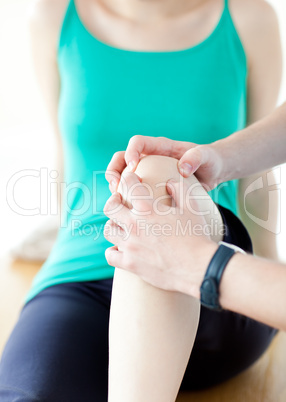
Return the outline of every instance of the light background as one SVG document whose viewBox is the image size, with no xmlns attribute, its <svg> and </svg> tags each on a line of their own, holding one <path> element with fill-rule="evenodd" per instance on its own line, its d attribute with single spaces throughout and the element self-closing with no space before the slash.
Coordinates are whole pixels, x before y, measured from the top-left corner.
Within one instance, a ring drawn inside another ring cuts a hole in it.
<svg viewBox="0 0 286 402">
<path fill-rule="evenodd" d="M 0 0 L 0 142 L 0 246 L 0 255 L 6 253 L 9 248 L 16 244 L 37 226 L 45 222 L 46 216 L 22 216 L 12 211 L 6 200 L 6 186 L 12 175 L 21 170 L 28 169 L 38 170 L 44 167 L 51 169 L 54 165 L 54 139 L 40 94 L 37 88 L 31 63 L 27 35 L 26 16 L 31 0 Z M 31 177 L 24 180 L 16 187 L 15 200 L 28 208 L 36 208 L 39 204 L 40 195 L 39 180 Z M 282 258 L 286 261 L 286 167 L 284 166 L 279 170 L 281 195 L 281 233 L 278 237 L 279 250 Z M 286 99 L 286 0 L 268 0 L 276 8 L 280 21 L 281 36 L 284 49 L 284 76 L 279 103 Z"/>
</svg>

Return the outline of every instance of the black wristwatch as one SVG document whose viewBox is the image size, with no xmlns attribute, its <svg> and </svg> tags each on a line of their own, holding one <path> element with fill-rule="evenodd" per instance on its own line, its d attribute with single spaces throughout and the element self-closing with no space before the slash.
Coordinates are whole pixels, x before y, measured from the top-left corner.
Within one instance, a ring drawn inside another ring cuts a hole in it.
<svg viewBox="0 0 286 402">
<path fill-rule="evenodd" d="M 241 253 L 246 254 L 245 251 L 238 247 L 228 243 L 222 242 L 218 243 L 219 247 L 213 256 L 209 264 L 204 278 L 200 288 L 200 300 L 202 305 L 210 309 L 218 311 L 223 310 L 219 302 L 219 287 L 222 276 L 227 264 L 233 255 L 237 252 Z"/>
</svg>

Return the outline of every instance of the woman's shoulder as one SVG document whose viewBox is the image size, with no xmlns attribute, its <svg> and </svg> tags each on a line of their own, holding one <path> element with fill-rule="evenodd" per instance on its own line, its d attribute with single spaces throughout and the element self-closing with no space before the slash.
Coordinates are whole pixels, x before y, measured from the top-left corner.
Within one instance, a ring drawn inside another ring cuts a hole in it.
<svg viewBox="0 0 286 402">
<path fill-rule="evenodd" d="M 252 57 L 262 47 L 267 48 L 268 44 L 276 43 L 279 36 L 279 25 L 277 15 L 274 9 L 267 1 L 261 0 L 229 0 L 229 6 L 233 21 L 250 61 Z"/>
<path fill-rule="evenodd" d="M 61 27 L 68 4 L 69 0 L 34 0 L 29 7 L 27 14 L 28 19 L 29 27 L 33 35 L 39 35 L 43 39 L 45 43 L 48 43 L 53 46 L 56 46 Z"/>
<path fill-rule="evenodd" d="M 241 35 L 246 39 L 248 39 L 264 32 L 271 33 L 272 28 L 278 27 L 278 19 L 276 13 L 274 9 L 267 1 L 261 0 L 229 0 L 229 6 L 232 17 L 235 24 Z"/>
</svg>

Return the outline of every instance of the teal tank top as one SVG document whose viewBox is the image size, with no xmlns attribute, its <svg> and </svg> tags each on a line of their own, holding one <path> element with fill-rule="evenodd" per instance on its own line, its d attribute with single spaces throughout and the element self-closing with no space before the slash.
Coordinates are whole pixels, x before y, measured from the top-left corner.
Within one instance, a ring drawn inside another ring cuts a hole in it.
<svg viewBox="0 0 286 402">
<path fill-rule="evenodd" d="M 134 51 L 117 48 L 100 41 L 86 29 L 78 15 L 74 0 L 70 0 L 61 29 L 58 45 L 58 63 L 61 85 L 58 113 L 58 122 L 63 142 L 65 181 L 66 185 L 62 210 L 62 222 L 57 239 L 50 255 L 35 278 L 26 298 L 27 302 L 46 287 L 67 282 L 89 281 L 113 277 L 114 269 L 107 264 L 104 252 L 110 245 L 103 236 L 103 228 L 107 219 L 103 213 L 103 207 L 110 194 L 104 173 L 113 154 L 119 150 L 125 150 L 132 135 L 162 136 L 177 140 L 194 142 L 199 144 L 208 143 L 223 138 L 244 127 L 246 123 L 246 100 L 247 64 L 246 55 L 230 14 L 227 1 L 217 26 L 205 40 L 193 47 L 176 51 Z M 213 200 L 237 214 L 237 181 L 231 181 L 210 193 Z"/>
</svg>

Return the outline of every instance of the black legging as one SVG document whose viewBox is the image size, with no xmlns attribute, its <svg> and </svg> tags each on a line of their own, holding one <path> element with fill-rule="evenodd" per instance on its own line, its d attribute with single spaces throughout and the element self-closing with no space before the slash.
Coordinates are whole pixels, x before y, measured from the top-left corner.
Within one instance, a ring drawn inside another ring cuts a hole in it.
<svg viewBox="0 0 286 402">
<path fill-rule="evenodd" d="M 112 279 L 99 281 L 62 284 L 50 287 L 41 292 L 24 306 L 16 325 L 5 348 L 0 365 L 0 402 L 30 402 L 34 401 L 49 402 L 107 402 L 108 356 L 108 325 L 112 283 Z M 182 384 L 181 389 L 196 389 L 208 387 L 232 377 L 248 367 L 265 351 L 277 331 L 267 326 L 245 317 L 228 311 L 212 312 L 202 306 L 198 332 Z M 251 251 L 251 243 L 248 235 L 240 221 L 229 211 L 220 207 L 223 218 L 228 225 L 224 240 Z"/>
</svg>

